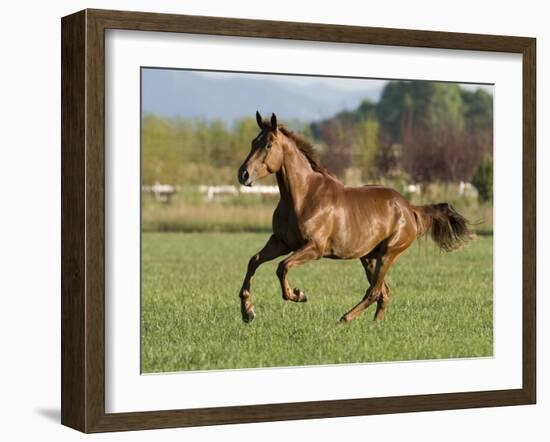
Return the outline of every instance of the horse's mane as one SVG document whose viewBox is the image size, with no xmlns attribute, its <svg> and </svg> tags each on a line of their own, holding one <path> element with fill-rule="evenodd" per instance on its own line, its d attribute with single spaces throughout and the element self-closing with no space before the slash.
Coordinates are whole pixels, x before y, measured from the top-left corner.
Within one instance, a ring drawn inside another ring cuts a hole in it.
<svg viewBox="0 0 550 442">
<path fill-rule="evenodd" d="M 330 171 L 321 165 L 318 153 L 312 143 L 299 134 L 292 131 L 285 126 L 279 125 L 278 128 L 285 136 L 293 141 L 309 162 L 312 167 L 315 171 L 328 176 L 335 178 L 335 175 Z"/>
</svg>

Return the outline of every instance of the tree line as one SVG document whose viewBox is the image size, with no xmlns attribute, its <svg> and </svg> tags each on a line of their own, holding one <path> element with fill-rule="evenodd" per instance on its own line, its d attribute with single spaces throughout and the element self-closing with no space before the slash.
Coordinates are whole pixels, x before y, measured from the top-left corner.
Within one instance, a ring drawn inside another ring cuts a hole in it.
<svg viewBox="0 0 550 442">
<path fill-rule="evenodd" d="M 382 93 L 380 100 L 376 103 L 366 100 L 355 110 L 342 112 L 331 118 L 311 125 L 314 138 L 322 140 L 326 144 L 323 155 L 338 175 L 342 175 L 345 169 L 358 166 L 362 171 L 364 180 L 375 180 L 383 176 L 406 175 L 412 182 L 427 182 L 440 181 L 447 182 L 470 181 L 484 158 L 492 158 L 493 130 L 493 107 L 492 96 L 484 90 L 468 91 L 455 84 L 418 81 L 394 81 L 387 84 Z"/>
<path fill-rule="evenodd" d="M 315 122 L 284 121 L 284 115 L 278 118 L 314 141 L 319 148 L 324 165 L 341 177 L 345 176 L 346 170 L 355 169 L 360 171 L 362 181 L 373 181 L 383 177 L 403 177 L 412 182 L 424 182 L 441 181 L 445 182 L 472 181 L 481 168 L 483 177 L 487 176 L 487 164 L 492 162 L 493 126 L 493 97 L 483 90 L 468 91 L 455 84 L 420 81 L 391 81 L 385 87 L 378 102 L 365 100 L 354 110 L 340 112 L 331 118 Z M 144 184 L 158 182 L 181 184 L 226 184 L 235 181 L 236 170 L 250 150 L 250 141 L 257 135 L 258 129 L 251 109 L 251 117 L 242 119 L 229 126 L 220 120 L 185 119 L 160 117 L 153 114 L 144 115 L 142 121 L 142 180 Z"/>
</svg>

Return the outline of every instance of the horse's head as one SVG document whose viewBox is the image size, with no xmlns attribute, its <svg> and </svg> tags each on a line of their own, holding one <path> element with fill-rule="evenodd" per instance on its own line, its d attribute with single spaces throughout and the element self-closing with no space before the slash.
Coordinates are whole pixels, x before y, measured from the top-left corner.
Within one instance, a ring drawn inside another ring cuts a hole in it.
<svg viewBox="0 0 550 442">
<path fill-rule="evenodd" d="M 261 132 L 251 141 L 251 150 L 247 157 L 238 170 L 238 179 L 240 183 L 247 186 L 251 186 L 254 182 L 270 174 L 278 172 L 281 169 L 283 160 L 283 148 L 281 143 L 282 135 L 277 129 L 277 119 L 274 113 L 269 121 L 263 120 L 259 112 L 256 112 L 256 119 Z"/>
</svg>

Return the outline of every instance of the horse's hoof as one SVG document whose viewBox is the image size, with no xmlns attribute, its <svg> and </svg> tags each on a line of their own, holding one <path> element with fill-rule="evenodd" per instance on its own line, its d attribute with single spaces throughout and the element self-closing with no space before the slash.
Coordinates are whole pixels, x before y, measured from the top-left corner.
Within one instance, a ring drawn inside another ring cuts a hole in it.
<svg viewBox="0 0 550 442">
<path fill-rule="evenodd" d="M 243 312 L 243 320 L 245 323 L 249 323 L 253 320 L 254 320 L 256 316 L 254 307 L 252 305 L 250 308 Z"/>
<path fill-rule="evenodd" d="M 337 323 L 337 325 L 342 325 L 349 324 L 351 321 L 348 319 L 347 319 L 346 315 L 345 315 L 340 318 L 340 319 Z"/>
<path fill-rule="evenodd" d="M 299 290 L 301 289 L 294 288 L 293 291 L 293 292 L 296 297 L 296 302 L 307 302 L 307 298 L 303 291 Z"/>
</svg>

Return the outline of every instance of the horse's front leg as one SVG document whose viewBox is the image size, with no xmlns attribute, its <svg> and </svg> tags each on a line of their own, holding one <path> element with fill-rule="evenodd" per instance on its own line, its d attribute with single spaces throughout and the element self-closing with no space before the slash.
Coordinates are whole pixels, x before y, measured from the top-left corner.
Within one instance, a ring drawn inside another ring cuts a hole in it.
<svg viewBox="0 0 550 442">
<path fill-rule="evenodd" d="M 291 268 L 305 263 L 309 261 L 321 258 L 321 254 L 318 249 L 318 248 L 314 243 L 310 242 L 305 245 L 296 251 L 280 263 L 277 269 L 277 275 L 279 278 L 281 286 L 283 299 L 295 302 L 305 302 L 307 299 L 305 295 L 301 290 L 297 289 L 292 290 L 289 285 L 287 279 L 288 272 Z"/>
<path fill-rule="evenodd" d="M 290 249 L 273 235 L 272 235 L 262 249 L 256 254 L 250 258 L 247 270 L 239 296 L 241 301 L 241 310 L 243 321 L 248 322 L 252 321 L 255 317 L 255 312 L 253 304 L 250 301 L 250 287 L 251 281 L 257 269 L 261 264 L 274 259 L 282 255 L 289 253 Z"/>
</svg>

